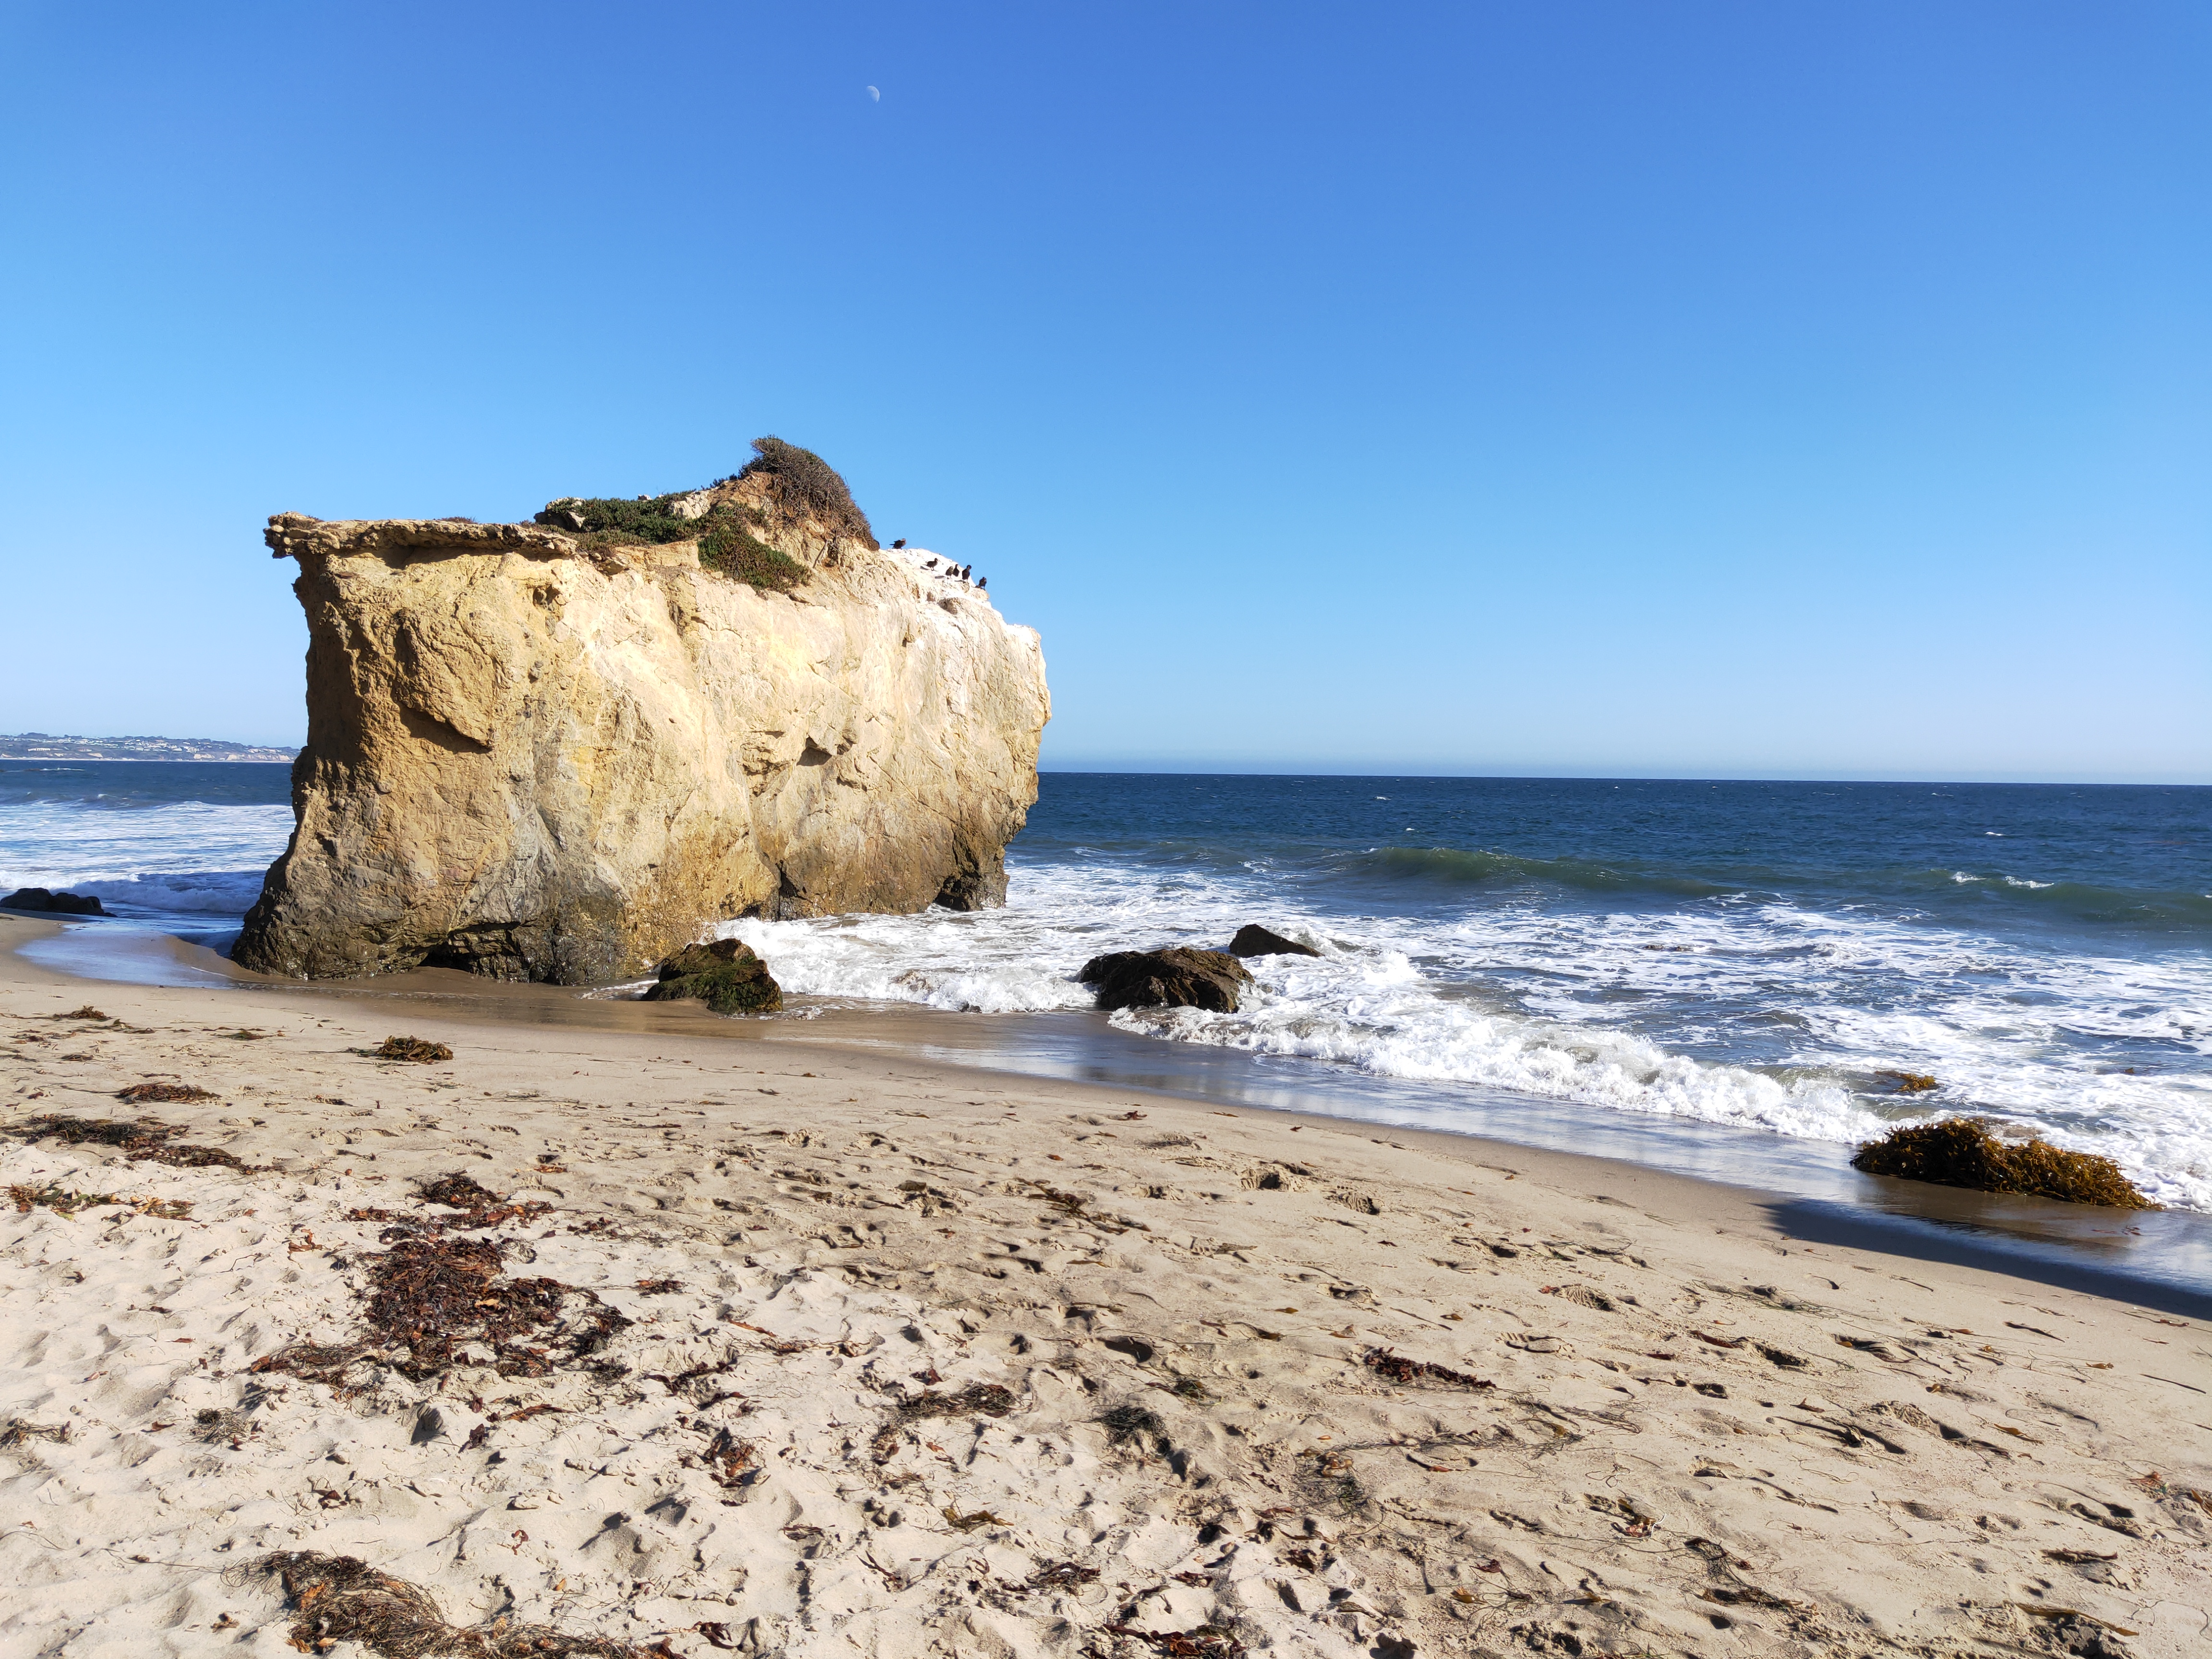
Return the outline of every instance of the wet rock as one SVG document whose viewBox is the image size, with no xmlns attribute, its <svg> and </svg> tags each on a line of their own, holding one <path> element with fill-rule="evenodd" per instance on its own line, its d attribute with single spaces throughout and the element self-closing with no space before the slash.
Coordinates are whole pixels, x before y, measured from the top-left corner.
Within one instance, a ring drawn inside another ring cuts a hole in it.
<svg viewBox="0 0 2212 1659">
<path fill-rule="evenodd" d="M 1314 948 L 1287 938 L 1257 924 L 1247 924 L 1237 931 L 1228 948 L 1230 955 L 1240 957 L 1287 954 L 1318 957 L 1322 953 Z"/>
<path fill-rule="evenodd" d="M 0 907 L 27 911 L 86 915 L 105 915 L 108 914 L 97 896 L 51 891 L 42 887 L 20 888 L 0 900 Z"/>
<path fill-rule="evenodd" d="M 1239 987 L 1251 982 L 1252 975 L 1233 956 L 1222 951 L 1179 947 L 1152 951 L 1121 951 L 1099 956 L 1086 963 L 1078 976 L 1079 981 L 1097 988 L 1097 1007 L 1105 1011 L 1139 1006 L 1192 1006 L 1215 1012 L 1235 1012 L 1239 1006 Z"/>
<path fill-rule="evenodd" d="M 764 963 L 750 948 L 731 939 L 690 945 L 664 960 L 658 968 L 659 981 L 645 993 L 645 1000 L 701 1000 L 719 1014 L 774 1012 L 783 1007 L 782 992 Z"/>
</svg>

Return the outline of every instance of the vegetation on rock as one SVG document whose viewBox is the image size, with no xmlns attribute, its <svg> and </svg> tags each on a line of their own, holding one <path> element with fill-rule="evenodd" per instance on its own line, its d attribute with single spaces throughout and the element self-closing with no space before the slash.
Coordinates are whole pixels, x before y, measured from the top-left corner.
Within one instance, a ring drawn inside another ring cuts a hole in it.
<svg viewBox="0 0 2212 1659">
<path fill-rule="evenodd" d="M 697 1000 L 705 1001 L 713 1012 L 726 1014 L 774 1012 L 783 1006 L 782 992 L 763 961 L 747 947 L 735 940 L 725 939 L 688 946 L 663 961 L 658 969 L 659 981 L 645 993 L 645 1000 Z"/>
<path fill-rule="evenodd" d="M 1881 1140 L 1863 1145 L 1851 1160 L 1853 1167 L 1863 1172 L 1994 1193 L 2021 1194 L 2130 1209 L 2159 1208 L 2129 1182 L 2110 1158 L 2061 1150 L 2037 1138 L 2019 1144 L 1999 1140 L 1980 1120 L 1960 1118 L 1895 1129 Z"/>
<path fill-rule="evenodd" d="M 593 545 L 611 546 L 698 542 L 701 566 L 767 591 L 787 591 L 808 579 L 808 568 L 761 538 L 771 526 L 769 513 L 741 502 L 717 501 L 688 512 L 678 509 L 701 491 L 635 498 L 562 498 L 535 515 L 537 522 L 578 534 Z M 842 477 L 817 454 L 770 435 L 754 440 L 755 459 L 738 472 L 713 487 L 763 474 L 772 483 L 774 496 L 790 520 L 811 519 L 830 532 L 878 546 L 870 527 Z"/>
<path fill-rule="evenodd" d="M 741 478 L 765 474 L 775 479 L 779 495 L 787 508 L 876 548 L 878 544 L 867 519 L 854 501 L 843 478 L 818 455 L 769 434 L 752 441 L 756 457 L 735 476 Z"/>
<path fill-rule="evenodd" d="M 568 498 L 555 501 L 535 516 L 538 522 L 577 532 L 591 545 L 611 546 L 698 542 L 701 566 L 766 591 L 787 591 L 808 579 L 807 568 L 759 538 L 753 531 L 765 526 L 764 514 L 733 503 L 715 503 L 697 518 L 683 517 L 671 509 L 685 491 L 643 499 Z"/>
</svg>

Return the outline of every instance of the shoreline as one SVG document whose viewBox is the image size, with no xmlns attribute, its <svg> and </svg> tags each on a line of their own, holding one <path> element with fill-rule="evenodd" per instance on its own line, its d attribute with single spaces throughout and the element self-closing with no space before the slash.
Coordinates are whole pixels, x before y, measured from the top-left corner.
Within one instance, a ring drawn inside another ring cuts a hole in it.
<svg viewBox="0 0 2212 1659">
<path fill-rule="evenodd" d="M 0 1222 L 9 1512 L 0 1559 L 19 1585 L 0 1633 L 80 1655 L 203 1652 L 213 1630 L 271 1655 L 353 1604 L 342 1585 L 301 1608 L 254 1562 L 349 1557 L 431 1595 L 453 1626 L 676 1652 L 1071 1655 L 1553 1651 L 1747 1654 L 2183 1653 L 2203 1637 L 2212 1547 L 2212 1346 L 2202 1322 L 1954 1263 L 1806 1238 L 1753 1192 L 1573 1155 L 975 1069 L 791 1038 L 460 1018 L 425 998 L 88 983 L 8 952 L 0 956 L 9 1119 L 150 1115 L 213 1158 L 17 1137 L 0 1142 L 10 1185 L 34 1196 Z M 405 1250 L 484 1273 L 447 1328 L 409 1338 L 370 1317 L 380 1276 Z M 465 1327 L 508 1285 L 554 1285 L 562 1312 L 533 1336 Z M 450 1063 L 398 1065 L 367 1052 L 393 1031 L 450 1043 Z M 118 1107 L 114 1091 L 144 1079 L 210 1089 L 207 1101 Z M 421 1183 L 459 1172 L 501 1208 L 430 1206 Z"/>
<path fill-rule="evenodd" d="M 1741 1216 L 1748 1204 L 1814 1238 L 2003 1273 L 2197 1318 L 2212 1318 L 2212 1215 L 2187 1211 L 2127 1212 L 1863 1176 L 1848 1167 L 1848 1146 L 1744 1128 L 1610 1112 L 1460 1085 L 1433 1086 L 1122 1032 L 1083 1014 L 953 1014 L 909 1006 L 817 1006 L 803 1018 L 728 1021 L 688 1003 L 643 1003 L 593 990 L 487 981 L 456 970 L 427 969 L 367 980 L 301 981 L 268 979 L 179 934 L 131 927 L 110 933 L 38 917 L 0 917 L 34 931 L 24 939 L 0 927 L 0 951 L 20 962 L 33 939 L 73 935 L 68 951 L 40 951 L 40 966 L 90 983 L 190 984 L 259 996 L 358 1001 L 363 1009 L 401 1006 L 462 1024 L 545 1028 L 800 1047 L 963 1074 L 1054 1082 L 1111 1093 L 1131 1090 L 1291 1124 L 1328 1123 L 1413 1139 L 1449 1158 L 1483 1146 L 1526 1159 L 1563 1158 L 1555 1179 L 1584 1164 L 1688 1182 Z M 1462 1116 L 1471 1097 L 1484 1106 L 1481 1128 L 1423 1127 L 1424 1104 L 1433 1097 Z"/>
</svg>

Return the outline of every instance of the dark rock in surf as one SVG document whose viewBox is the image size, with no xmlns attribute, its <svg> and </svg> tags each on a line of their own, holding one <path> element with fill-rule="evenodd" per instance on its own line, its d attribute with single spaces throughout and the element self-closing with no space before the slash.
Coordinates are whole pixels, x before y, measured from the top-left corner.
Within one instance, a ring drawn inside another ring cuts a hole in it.
<svg viewBox="0 0 2212 1659">
<path fill-rule="evenodd" d="M 1322 953 L 1312 947 L 1289 939 L 1256 924 L 1248 924 L 1238 930 L 1228 947 L 1229 953 L 1239 958 L 1289 954 L 1318 957 Z"/>
<path fill-rule="evenodd" d="M 766 965 L 750 948 L 731 939 L 690 945 L 662 961 L 658 969 L 659 981 L 644 994 L 647 1000 L 700 1000 L 716 1013 L 727 1014 L 772 1012 L 783 1007 L 782 992 Z"/>
<path fill-rule="evenodd" d="M 1236 1012 L 1239 1005 L 1239 987 L 1251 982 L 1252 975 L 1234 957 L 1218 951 L 1173 947 L 1154 951 L 1121 951 L 1099 956 L 1086 963 L 1078 976 L 1079 981 L 1097 988 L 1097 1006 L 1102 1012 L 1139 1006 L 1192 1006 L 1215 1012 Z"/>
<path fill-rule="evenodd" d="M 19 889 L 0 901 L 0 907 L 21 910 L 82 915 L 105 915 L 108 914 L 97 896 L 79 895 L 33 887 Z"/>
</svg>

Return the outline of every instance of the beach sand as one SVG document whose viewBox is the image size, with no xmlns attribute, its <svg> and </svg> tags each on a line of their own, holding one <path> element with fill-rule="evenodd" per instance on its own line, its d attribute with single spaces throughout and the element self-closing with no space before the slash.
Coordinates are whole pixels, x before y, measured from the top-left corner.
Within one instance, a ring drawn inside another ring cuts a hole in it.
<svg viewBox="0 0 2212 1659">
<path fill-rule="evenodd" d="M 806 1042 L 804 1021 L 755 1023 L 760 1041 L 463 1021 L 343 992 L 139 988 L 67 979 L 0 953 L 0 1157 L 15 1202 L 1 1217 L 0 1647 L 24 1655 L 362 1652 L 1049 1656 L 1911 1653 L 2203 1654 L 2212 1632 L 2212 1339 L 2199 1322 L 1981 1270 L 1791 1238 L 1757 1194 L 1596 1160 L 872 1056 Z M 33 1133 L 43 1114 L 161 1124 L 128 1146 Z M 450 1063 L 390 1062 L 368 1052 L 396 1032 L 451 1045 Z M 204 1088 L 211 1098 L 125 1105 L 117 1091 L 147 1081 Z M 0 952 L 47 925 L 0 921 Z"/>
</svg>

